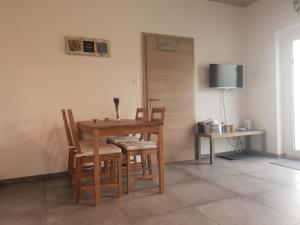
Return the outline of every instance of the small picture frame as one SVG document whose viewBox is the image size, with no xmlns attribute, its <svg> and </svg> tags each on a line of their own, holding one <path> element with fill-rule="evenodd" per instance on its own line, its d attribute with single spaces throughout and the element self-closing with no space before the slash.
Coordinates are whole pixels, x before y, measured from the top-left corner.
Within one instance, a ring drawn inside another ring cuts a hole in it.
<svg viewBox="0 0 300 225">
<path fill-rule="evenodd" d="M 83 37 L 66 36 L 65 39 L 65 53 L 71 55 L 83 55 L 87 56 L 106 57 L 110 57 L 110 43 L 108 40 L 102 39 L 87 38 Z"/>
</svg>

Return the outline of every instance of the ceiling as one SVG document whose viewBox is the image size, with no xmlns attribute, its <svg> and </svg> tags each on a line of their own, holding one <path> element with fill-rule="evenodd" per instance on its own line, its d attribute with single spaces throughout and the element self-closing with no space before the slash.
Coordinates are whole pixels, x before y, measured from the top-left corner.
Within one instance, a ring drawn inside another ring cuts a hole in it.
<svg viewBox="0 0 300 225">
<path fill-rule="evenodd" d="M 259 0 L 209 0 L 207 1 L 212 1 L 226 4 L 233 5 L 233 6 L 246 7 L 258 1 Z"/>
</svg>

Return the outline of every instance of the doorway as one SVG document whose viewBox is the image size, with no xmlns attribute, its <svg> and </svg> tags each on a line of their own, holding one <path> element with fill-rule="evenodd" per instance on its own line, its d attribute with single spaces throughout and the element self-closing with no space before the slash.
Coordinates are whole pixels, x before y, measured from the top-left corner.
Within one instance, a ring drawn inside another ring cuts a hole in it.
<svg viewBox="0 0 300 225">
<path fill-rule="evenodd" d="M 293 41 L 293 46 L 292 53 L 293 51 L 293 56 L 292 65 L 293 63 L 292 70 L 293 71 L 292 78 L 292 83 L 293 89 L 292 87 L 293 93 L 293 117 L 294 137 L 294 146 L 293 150 L 295 154 L 299 154 L 300 156 L 300 39 Z"/>
<path fill-rule="evenodd" d="M 162 106 L 166 107 L 166 112 L 164 128 L 164 146 L 165 160 L 168 162 L 194 159 L 195 153 L 195 98 L 194 53 L 194 40 L 190 38 L 156 34 L 143 33 L 142 37 L 143 47 L 143 60 L 144 82 L 144 103 L 149 108 Z"/>
</svg>

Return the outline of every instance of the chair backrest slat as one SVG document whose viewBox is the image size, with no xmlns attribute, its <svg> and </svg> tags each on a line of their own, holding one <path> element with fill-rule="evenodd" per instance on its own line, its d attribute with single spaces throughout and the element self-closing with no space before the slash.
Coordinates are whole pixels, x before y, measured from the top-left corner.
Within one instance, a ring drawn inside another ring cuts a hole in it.
<svg viewBox="0 0 300 225">
<path fill-rule="evenodd" d="M 65 109 L 63 109 L 61 110 L 64 124 L 66 134 L 69 146 L 69 147 L 74 146 L 74 145 L 70 129 L 69 124 L 66 113 Z"/>
<path fill-rule="evenodd" d="M 148 117 L 148 112 L 147 108 L 137 108 L 136 112 L 136 116 L 135 119 L 138 120 L 142 120 L 147 121 Z"/>
<path fill-rule="evenodd" d="M 156 108 L 152 108 L 151 112 L 151 116 L 150 121 L 153 122 L 160 122 L 164 123 L 165 115 L 165 107 L 154 107 Z M 150 133 L 148 134 L 147 135 L 147 140 L 149 141 L 151 138 L 151 134 L 153 134 L 157 135 L 157 133 Z"/>
<path fill-rule="evenodd" d="M 137 108 L 136 113 L 136 115 L 135 120 L 142 121 L 147 121 L 148 119 L 148 109 L 146 108 Z M 145 135 L 146 134 L 142 133 L 140 134 L 140 138 L 138 139 L 142 140 L 144 139 Z M 133 134 L 134 137 L 137 134 Z"/>
<path fill-rule="evenodd" d="M 75 123 L 74 117 L 71 109 L 68 109 L 67 112 L 70 124 L 70 128 L 71 128 L 72 135 L 74 142 L 74 144 L 76 148 L 78 154 L 81 154 L 82 153 L 79 141 L 77 130 Z"/>
<path fill-rule="evenodd" d="M 164 124 L 165 114 L 165 107 L 155 107 L 157 108 L 152 108 L 151 114 L 151 118 L 150 121 L 153 122 L 163 122 Z"/>
</svg>

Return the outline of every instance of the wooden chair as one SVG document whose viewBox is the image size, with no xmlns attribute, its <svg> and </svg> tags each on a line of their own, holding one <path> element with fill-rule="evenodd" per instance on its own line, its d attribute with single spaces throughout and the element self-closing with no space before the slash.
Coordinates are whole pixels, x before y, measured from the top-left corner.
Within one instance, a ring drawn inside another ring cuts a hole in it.
<svg viewBox="0 0 300 225">
<path fill-rule="evenodd" d="M 107 140 L 108 143 L 112 143 L 118 146 L 118 143 L 126 141 L 135 141 L 144 140 L 146 136 L 144 133 L 140 133 L 139 136 L 136 134 L 129 135 L 125 136 L 120 136 L 108 137 Z M 140 170 L 145 170 L 145 160 L 143 156 L 134 155 L 132 159 L 132 164 L 133 162 L 135 166 L 135 170 L 142 169 Z M 137 108 L 135 118 L 135 120 L 138 120 L 147 121 L 148 115 L 148 109 L 146 108 Z M 123 163 L 125 170 L 127 167 L 127 159 L 126 162 Z M 136 157 L 140 157 L 140 162 L 138 162 L 138 158 Z"/>
<path fill-rule="evenodd" d="M 64 124 L 66 134 L 68 143 L 68 161 L 67 176 L 71 183 L 73 182 L 73 178 L 75 174 L 75 160 L 76 150 L 70 129 L 69 122 L 69 120 L 65 109 L 63 109 L 61 110 Z M 81 144 L 82 143 L 86 142 L 86 140 L 80 140 Z M 88 141 L 91 141 L 91 137 L 90 140 Z M 79 134 L 78 137 L 79 139 Z"/>
<path fill-rule="evenodd" d="M 151 133 L 147 134 L 147 141 L 142 140 L 136 141 L 123 141 L 118 143 L 118 147 L 119 145 L 122 149 L 122 152 L 126 155 L 127 161 L 127 193 L 129 193 L 131 188 L 132 184 L 138 180 L 152 180 L 156 175 L 157 174 L 153 175 L 152 171 L 151 158 L 152 155 L 156 155 L 156 156 L 158 160 L 157 153 L 158 153 L 157 149 L 158 143 L 156 142 L 150 141 L 151 137 L 151 135 L 157 135 L 157 133 Z M 139 176 L 140 175 L 134 176 L 132 174 L 134 166 L 129 159 L 133 156 L 140 156 L 143 158 L 147 158 L 147 162 L 149 170 L 149 171 L 148 175 L 145 174 L 145 170 L 143 170 L 143 175 Z M 151 114 L 151 121 L 156 122 L 154 121 L 164 122 L 165 114 L 165 108 L 163 107 L 161 108 L 153 108 Z"/>
<path fill-rule="evenodd" d="M 74 165 L 75 159 L 76 149 L 74 145 L 70 129 L 69 124 L 66 113 L 66 111 L 67 110 L 63 109 L 61 110 L 64 124 L 66 134 L 68 143 L 68 163 L 67 176 L 71 181 L 74 174 Z"/>
<path fill-rule="evenodd" d="M 93 147 L 92 142 L 79 142 L 78 135 L 73 115 L 72 110 L 68 109 L 67 112 L 69 119 L 72 135 L 74 143 L 76 149 L 75 178 L 76 201 L 79 202 L 80 198 L 80 194 L 81 190 L 92 190 L 95 188 L 94 185 L 88 184 L 84 185 L 83 182 L 87 182 L 91 181 L 94 182 L 94 178 L 93 173 L 89 173 L 91 167 L 86 171 L 86 166 L 93 166 L 94 158 Z M 110 171 L 111 173 L 107 176 L 101 176 L 101 181 L 100 188 L 113 188 L 117 189 L 117 197 L 120 198 L 122 194 L 122 174 L 121 153 L 121 149 L 115 145 L 109 144 L 100 144 L 99 155 L 100 159 L 100 163 L 103 162 L 110 167 Z M 102 173 L 102 171 L 99 172 Z M 106 181 L 106 183 L 103 182 Z"/>
</svg>

